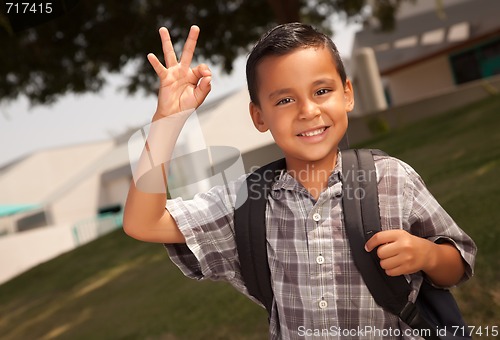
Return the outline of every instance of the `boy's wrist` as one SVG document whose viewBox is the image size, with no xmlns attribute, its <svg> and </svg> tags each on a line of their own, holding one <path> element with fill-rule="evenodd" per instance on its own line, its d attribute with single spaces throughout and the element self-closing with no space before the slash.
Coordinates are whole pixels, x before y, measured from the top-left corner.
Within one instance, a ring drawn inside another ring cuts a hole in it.
<svg viewBox="0 0 500 340">
<path fill-rule="evenodd" d="M 424 265 L 422 269 L 422 271 L 428 275 L 432 273 L 436 269 L 439 255 L 439 245 L 433 242 L 426 239 L 424 239 L 427 246 L 425 250 L 423 252 L 427 254 L 426 259 L 426 261 L 424 261 Z"/>
<path fill-rule="evenodd" d="M 176 110 L 178 111 L 167 112 L 170 110 L 158 109 L 156 110 L 152 118 L 152 122 L 154 122 L 160 120 L 164 118 L 175 116 L 182 117 L 186 120 L 190 115 L 191 113 L 195 111 L 194 107 L 193 109 L 186 110 L 182 111 Z"/>
<path fill-rule="evenodd" d="M 431 281 L 436 285 L 443 287 L 450 287 L 458 283 L 463 275 L 465 270 L 464 264 L 460 254 L 454 245 L 450 243 L 436 243 L 429 240 L 430 246 L 427 250 L 428 252 L 427 260 L 422 270 Z"/>
<path fill-rule="evenodd" d="M 159 110 L 157 109 L 154 114 L 151 121 L 154 122 L 159 120 L 168 116 L 170 114 L 162 112 L 162 110 Z"/>
<path fill-rule="evenodd" d="M 151 117 L 151 122 L 154 122 L 161 119 L 166 117 L 166 115 L 162 114 L 159 113 L 158 110 L 156 110 L 152 118 Z"/>
</svg>

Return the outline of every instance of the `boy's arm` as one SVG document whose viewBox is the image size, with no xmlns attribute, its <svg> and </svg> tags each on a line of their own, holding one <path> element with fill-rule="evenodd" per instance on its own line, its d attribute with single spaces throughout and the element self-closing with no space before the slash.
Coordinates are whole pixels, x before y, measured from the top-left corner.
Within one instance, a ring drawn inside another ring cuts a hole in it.
<svg viewBox="0 0 500 340">
<path fill-rule="evenodd" d="M 458 250 L 451 243 L 435 243 L 426 239 L 413 235 L 403 230 L 387 230 L 376 233 L 365 245 L 365 249 L 369 252 L 378 247 L 377 254 L 380 259 L 380 264 L 389 276 L 395 276 L 414 273 L 422 270 L 434 284 L 445 287 L 452 286 L 458 283 L 464 274 L 465 268 L 462 258 Z"/>
<path fill-rule="evenodd" d="M 184 243 L 185 241 L 183 236 L 179 230 L 175 221 L 170 214 L 165 208 L 166 198 L 166 194 L 158 194 L 144 193 L 137 189 L 134 181 L 132 181 L 129 190 L 124 212 L 123 223 L 124 230 L 129 236 L 142 241 L 164 243 Z"/>
<path fill-rule="evenodd" d="M 157 166 L 146 173 L 142 169 L 150 168 L 151 160 L 151 155 L 162 155 L 168 162 L 181 129 L 190 112 L 194 111 L 203 102 L 210 91 L 211 72 L 207 66 L 202 64 L 190 69 L 191 62 L 199 33 L 199 27 L 192 26 L 185 44 L 180 61 L 178 61 L 167 29 L 162 27 L 160 33 L 165 61 L 164 67 L 155 55 L 148 53 L 148 59 L 158 76 L 160 81 L 157 107 L 145 148 L 135 171 L 141 174 L 134 174 L 134 179 L 130 186 L 124 211 L 123 226 L 126 233 L 132 237 L 144 241 L 164 243 L 185 243 L 184 237 L 179 230 L 175 221 L 166 208 L 167 176 L 166 172 L 167 166 Z M 138 189 L 139 177 L 152 179 L 158 184 L 163 186 L 163 193 L 149 193 Z"/>
</svg>

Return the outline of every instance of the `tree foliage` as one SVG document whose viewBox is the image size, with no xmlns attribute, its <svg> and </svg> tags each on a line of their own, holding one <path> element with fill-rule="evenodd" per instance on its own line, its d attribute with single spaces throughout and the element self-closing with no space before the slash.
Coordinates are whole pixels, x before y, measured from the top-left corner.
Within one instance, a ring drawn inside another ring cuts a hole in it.
<svg viewBox="0 0 500 340">
<path fill-rule="evenodd" d="M 168 26 L 173 41 L 182 43 L 190 26 L 197 23 L 202 29 L 196 54 L 203 59 L 223 66 L 224 70 L 231 71 L 233 62 L 238 55 L 248 52 L 249 48 L 263 32 L 276 23 L 299 21 L 310 23 L 329 31 L 329 20 L 333 13 L 342 13 L 345 18 L 352 17 L 364 20 L 370 16 L 366 9 L 366 0 L 153 0 L 59 1 L 51 2 L 67 12 L 56 18 L 35 20 L 25 14 L 23 23 L 16 22 L 7 12 L 6 6 L 0 16 L 0 101 L 14 99 L 21 95 L 27 96 L 32 104 L 50 103 L 66 93 L 98 92 L 105 83 L 106 74 L 121 72 L 128 63 L 134 66 L 134 73 L 128 76 L 126 88 L 130 94 L 137 91 L 156 92 L 156 77 L 146 59 L 146 54 L 151 52 L 162 56 L 158 31 L 159 26 Z M 377 0 L 373 13 L 381 18 L 382 28 L 391 27 L 395 10 L 403 0 Z"/>
</svg>

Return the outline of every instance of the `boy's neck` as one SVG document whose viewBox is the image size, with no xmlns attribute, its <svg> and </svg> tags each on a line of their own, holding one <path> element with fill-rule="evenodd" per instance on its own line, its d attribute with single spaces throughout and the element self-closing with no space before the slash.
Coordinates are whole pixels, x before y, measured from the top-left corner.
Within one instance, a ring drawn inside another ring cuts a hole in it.
<svg viewBox="0 0 500 340">
<path fill-rule="evenodd" d="M 337 160 L 337 152 L 335 152 L 330 156 L 317 161 L 304 161 L 286 158 L 287 166 L 287 172 L 306 188 L 311 195 L 317 200 L 322 191 L 327 187 L 328 180 L 335 167 Z"/>
</svg>

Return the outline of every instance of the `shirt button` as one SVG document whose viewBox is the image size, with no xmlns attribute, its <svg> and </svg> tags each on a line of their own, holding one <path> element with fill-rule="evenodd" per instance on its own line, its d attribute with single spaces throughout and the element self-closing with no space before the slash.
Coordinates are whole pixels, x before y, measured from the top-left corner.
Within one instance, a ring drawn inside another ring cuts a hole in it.
<svg viewBox="0 0 500 340">
<path fill-rule="evenodd" d="M 322 299 L 319 303 L 319 308 L 321 309 L 325 309 L 328 305 L 327 301 L 323 300 Z"/>
<path fill-rule="evenodd" d="M 319 264 L 323 264 L 325 262 L 325 258 L 323 256 L 319 255 L 318 257 L 317 255 L 316 262 Z"/>
<path fill-rule="evenodd" d="M 314 213 L 316 214 L 313 214 L 313 220 L 317 222 L 320 221 L 321 217 L 322 216 L 318 213 Z"/>
</svg>

